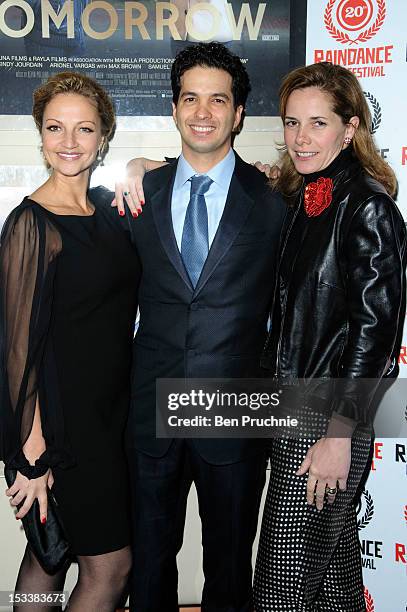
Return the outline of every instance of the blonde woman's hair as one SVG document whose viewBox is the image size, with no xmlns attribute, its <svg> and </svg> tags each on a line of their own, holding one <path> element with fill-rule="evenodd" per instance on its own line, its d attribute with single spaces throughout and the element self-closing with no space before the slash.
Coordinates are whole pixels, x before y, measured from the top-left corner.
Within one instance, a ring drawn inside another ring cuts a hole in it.
<svg viewBox="0 0 407 612">
<path fill-rule="evenodd" d="M 47 81 L 36 89 L 33 95 L 33 104 L 32 115 L 40 134 L 42 128 L 44 112 L 47 105 L 53 98 L 59 94 L 68 93 L 74 93 L 86 97 L 94 103 L 101 121 L 101 131 L 103 138 L 102 153 L 106 152 L 109 140 L 113 137 L 116 124 L 114 108 L 112 101 L 107 93 L 99 83 L 86 75 L 74 72 L 62 72 L 50 76 Z"/>
</svg>

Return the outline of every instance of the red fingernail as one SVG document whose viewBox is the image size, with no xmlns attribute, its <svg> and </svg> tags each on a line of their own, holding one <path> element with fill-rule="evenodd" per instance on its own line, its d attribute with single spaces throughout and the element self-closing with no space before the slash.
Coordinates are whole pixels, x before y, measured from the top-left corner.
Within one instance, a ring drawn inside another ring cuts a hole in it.
<svg viewBox="0 0 407 612">
<path fill-rule="evenodd" d="M 20 520 L 20 518 L 16 516 L 15 518 L 16 520 Z"/>
<path fill-rule="evenodd" d="M 41 519 L 41 523 L 44 525 L 45 524 L 47 520 L 46 517 L 42 517 Z"/>
<path fill-rule="evenodd" d="M 132 212 L 132 216 L 135 218 L 138 217 L 138 212 L 136 211 L 134 212 Z"/>
<path fill-rule="evenodd" d="M 140 200 L 140 203 L 142 206 L 146 203 L 144 201 Z"/>
<path fill-rule="evenodd" d="M 124 211 L 119 211 L 119 215 L 122 216 L 126 215 L 125 214 Z"/>
</svg>

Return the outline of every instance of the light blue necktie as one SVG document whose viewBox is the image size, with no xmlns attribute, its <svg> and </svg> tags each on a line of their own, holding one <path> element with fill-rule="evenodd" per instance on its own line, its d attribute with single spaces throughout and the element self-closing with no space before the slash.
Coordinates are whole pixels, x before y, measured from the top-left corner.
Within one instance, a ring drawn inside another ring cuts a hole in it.
<svg viewBox="0 0 407 612">
<path fill-rule="evenodd" d="M 187 209 L 184 223 L 181 244 L 181 255 L 192 284 L 195 288 L 207 257 L 209 248 L 208 235 L 208 216 L 204 194 L 208 191 L 212 183 L 212 179 L 206 175 L 198 175 L 189 179 L 191 183 L 190 198 Z"/>
</svg>

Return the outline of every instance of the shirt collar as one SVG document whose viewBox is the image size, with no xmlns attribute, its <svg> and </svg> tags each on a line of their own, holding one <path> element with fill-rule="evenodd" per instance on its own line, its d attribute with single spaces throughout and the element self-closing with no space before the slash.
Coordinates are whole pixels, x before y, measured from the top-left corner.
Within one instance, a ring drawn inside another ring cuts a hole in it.
<svg viewBox="0 0 407 612">
<path fill-rule="evenodd" d="M 235 164 L 235 156 L 232 148 L 230 148 L 226 156 L 216 165 L 206 173 L 218 186 L 226 191 L 228 191 Z M 181 153 L 178 162 L 174 186 L 175 190 L 180 188 L 194 175 L 198 174 L 192 167 Z"/>
</svg>

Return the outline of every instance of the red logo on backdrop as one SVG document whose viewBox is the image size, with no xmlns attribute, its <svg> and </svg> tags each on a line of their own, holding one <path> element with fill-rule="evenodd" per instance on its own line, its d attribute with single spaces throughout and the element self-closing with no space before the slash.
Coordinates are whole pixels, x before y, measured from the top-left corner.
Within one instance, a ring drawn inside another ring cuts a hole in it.
<svg viewBox="0 0 407 612">
<path fill-rule="evenodd" d="M 374 612 L 375 610 L 374 601 L 371 595 L 366 587 L 364 589 L 364 594 L 366 606 L 366 612 Z"/>
<path fill-rule="evenodd" d="M 407 346 L 401 346 L 401 349 L 399 354 L 398 363 L 401 364 L 407 365 Z"/>
<path fill-rule="evenodd" d="M 405 564 L 407 564 L 407 556 L 406 545 L 402 543 L 395 543 L 395 562 Z"/>
<path fill-rule="evenodd" d="M 370 40 L 381 28 L 386 16 L 386 9 L 385 0 L 329 0 L 324 13 L 324 20 L 325 26 L 332 37 L 343 44 L 356 44 Z M 334 23 L 333 15 L 335 15 L 335 19 L 337 26 Z M 337 3 L 336 11 L 333 10 Z"/>
<path fill-rule="evenodd" d="M 377 466 L 376 460 L 382 460 L 383 458 L 382 452 L 383 446 L 383 442 L 375 442 L 374 445 L 374 451 L 372 459 L 371 468 L 372 471 L 376 471 L 376 464 Z M 362 492 L 365 496 L 366 491 Z M 367 502 L 367 497 L 366 500 Z"/>
<path fill-rule="evenodd" d="M 404 512 L 404 517 L 407 525 L 407 505 L 405 505 Z"/>
</svg>

